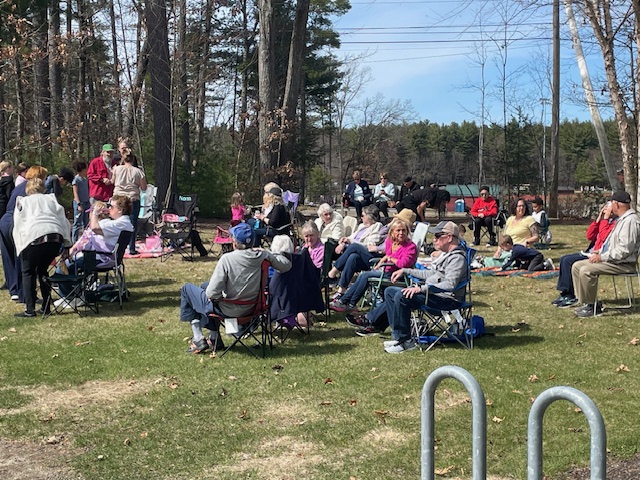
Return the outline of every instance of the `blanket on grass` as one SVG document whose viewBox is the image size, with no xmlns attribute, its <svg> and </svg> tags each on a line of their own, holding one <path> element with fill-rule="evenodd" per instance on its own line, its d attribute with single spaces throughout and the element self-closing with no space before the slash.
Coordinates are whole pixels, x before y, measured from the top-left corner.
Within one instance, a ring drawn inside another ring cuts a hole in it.
<svg viewBox="0 0 640 480">
<path fill-rule="evenodd" d="M 559 270 L 542 271 L 536 272 L 529 272 L 526 270 L 520 270 L 518 269 L 502 271 L 500 267 L 485 267 L 477 269 L 471 271 L 472 274 L 478 276 L 496 276 L 500 277 L 515 276 L 519 276 L 527 278 L 542 279 L 554 278 L 559 276 Z"/>
</svg>

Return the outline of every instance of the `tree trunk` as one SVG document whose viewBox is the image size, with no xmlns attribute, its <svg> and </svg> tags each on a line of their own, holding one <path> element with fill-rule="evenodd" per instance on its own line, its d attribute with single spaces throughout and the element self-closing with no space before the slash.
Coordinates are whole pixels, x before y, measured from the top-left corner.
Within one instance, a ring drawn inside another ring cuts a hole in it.
<svg viewBox="0 0 640 480">
<path fill-rule="evenodd" d="M 168 35 L 166 4 L 163 0 L 147 0 L 145 12 L 147 27 L 149 47 L 149 67 L 151 82 L 152 99 L 151 101 L 154 125 L 154 137 L 155 181 L 158 188 L 158 198 L 166 205 L 171 193 L 175 188 L 173 182 L 172 159 L 173 155 L 172 148 L 171 87 L 171 72 L 169 60 Z"/>
<path fill-rule="evenodd" d="M 296 129 L 296 112 L 302 81 L 303 72 L 302 67 L 304 59 L 306 34 L 306 29 L 308 17 L 310 0 L 298 0 L 293 31 L 291 37 L 288 66 L 286 80 L 283 106 L 282 108 L 284 117 L 283 134 L 283 142 L 281 154 L 279 158 L 278 166 L 290 161 L 292 161 Z"/>
<path fill-rule="evenodd" d="M 22 149 L 22 145 L 26 132 L 26 107 L 24 87 L 24 75 L 20 54 L 16 53 L 14 58 L 16 70 L 16 92 L 17 114 L 16 144 L 18 148 L 16 155 L 20 156 Z"/>
<path fill-rule="evenodd" d="M 135 77 L 131 86 L 131 98 L 129 99 L 122 133 L 124 138 L 131 138 L 134 132 L 134 127 L 136 120 L 136 114 L 149 63 L 149 42 L 145 40 L 142 45 L 140 53 L 138 57 L 138 62 Z"/>
<path fill-rule="evenodd" d="M 276 149 L 278 133 L 277 129 L 275 95 L 276 88 L 275 75 L 274 18 L 272 0 L 259 0 L 259 18 L 260 23 L 258 57 L 259 97 L 259 110 L 258 114 L 260 163 L 263 170 L 269 168 L 274 168 L 276 164 Z"/>
<path fill-rule="evenodd" d="M 48 51 L 49 63 L 49 86 L 51 98 L 50 108 L 51 126 L 50 132 L 51 136 L 52 148 L 58 144 L 58 137 L 62 124 L 61 106 L 62 104 L 62 85 L 60 56 L 58 52 L 58 47 L 60 36 L 60 10 L 58 1 L 53 1 L 49 7 Z"/>
<path fill-rule="evenodd" d="M 45 7 L 34 12 L 34 32 L 37 32 L 32 36 L 34 57 L 34 90 L 36 110 L 36 117 L 38 137 L 36 141 L 41 156 L 43 152 L 42 148 L 49 143 L 49 137 L 51 121 L 50 114 L 49 68 L 49 60 L 47 54 L 48 42 L 47 31 L 47 13 Z"/>
<path fill-rule="evenodd" d="M 4 161 L 5 157 L 5 151 L 7 146 L 6 139 L 6 135 L 7 133 L 5 127 L 6 118 L 4 104 L 5 106 L 5 82 L 0 82 L 0 104 L 3 106 L 0 110 L 0 161 Z M 0 75 L 2 75 L 2 68 L 0 65 Z"/>
<path fill-rule="evenodd" d="M 204 133 L 206 97 L 207 75 L 209 67 L 209 63 L 211 44 L 212 21 L 213 11 L 213 0 L 206 0 L 204 11 L 204 29 L 202 33 L 202 56 L 198 65 L 198 70 L 195 105 L 195 127 L 197 140 L 197 147 L 200 148 L 204 142 Z"/>
<path fill-rule="evenodd" d="M 72 57 L 70 56 L 66 59 L 67 65 L 65 71 L 64 112 L 63 119 L 64 117 L 63 128 L 69 135 L 72 130 L 71 126 L 72 122 L 73 108 L 70 106 L 76 104 L 73 98 L 73 77 L 71 73 L 73 69 L 72 66 Z M 67 51 L 71 51 L 71 46 L 73 23 L 72 24 L 73 16 L 73 11 L 72 4 L 73 0 L 67 0 L 66 5 L 66 10 L 65 14 L 66 26 L 65 43 Z M 69 149 L 73 151 L 73 147 L 69 145 Z"/>
<path fill-rule="evenodd" d="M 602 3 L 602 10 L 598 12 L 591 1 L 587 0 L 582 3 L 602 52 L 606 77 L 616 121 L 618 132 L 625 179 L 625 189 L 631 196 L 634 205 L 638 205 L 636 169 L 637 159 L 632 155 L 633 145 L 632 138 L 625 110 L 621 88 L 617 78 L 617 72 L 615 62 L 614 45 L 613 45 L 615 34 L 612 24 L 611 14 L 608 2 Z"/>
<path fill-rule="evenodd" d="M 603 121 L 602 120 L 594 93 L 579 34 L 573 11 L 572 0 L 564 0 L 573 44 L 585 94 L 600 147 L 611 189 L 615 191 L 619 188 L 619 182 L 617 178 L 615 166 L 611 157 L 611 152 Z"/>
<path fill-rule="evenodd" d="M 178 37 L 178 47 L 177 51 L 179 70 L 179 79 L 180 101 L 178 118 L 180 123 L 180 127 L 182 143 L 182 163 L 188 174 L 193 174 L 195 165 L 191 165 L 190 135 L 190 131 L 188 94 L 187 71 L 187 63 L 186 59 L 188 50 L 186 39 L 187 5 L 187 0 L 180 0 L 179 4 Z"/>
<path fill-rule="evenodd" d="M 113 68 L 113 79 L 115 83 L 114 93 L 115 95 L 117 128 L 119 133 L 121 133 L 123 125 L 122 112 L 122 102 L 120 84 L 121 86 L 120 77 L 120 65 L 118 53 L 118 43 L 116 33 L 116 17 L 114 7 L 114 1 L 107 2 L 109 6 L 109 12 L 112 41 L 113 60 L 112 64 Z"/>
</svg>

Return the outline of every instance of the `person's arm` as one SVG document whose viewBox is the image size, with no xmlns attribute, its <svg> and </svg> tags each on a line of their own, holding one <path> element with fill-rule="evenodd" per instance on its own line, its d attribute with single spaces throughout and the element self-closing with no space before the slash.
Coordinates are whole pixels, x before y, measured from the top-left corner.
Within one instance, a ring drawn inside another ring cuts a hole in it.
<svg viewBox="0 0 640 480">
<path fill-rule="evenodd" d="M 87 172 L 87 178 L 91 181 L 95 183 L 101 183 L 102 179 L 102 174 L 98 171 L 97 162 L 92 161 L 89 165 Z M 102 161 L 101 158 L 100 161 Z"/>
<path fill-rule="evenodd" d="M 367 182 L 363 181 L 361 183 L 365 184 L 362 187 L 364 199 L 367 201 L 371 201 L 372 199 L 372 193 L 370 188 Z"/>
<path fill-rule="evenodd" d="M 77 208 L 79 212 L 83 212 L 84 208 L 79 198 L 78 186 L 74 183 L 72 186 L 73 194 L 74 199 L 77 205 Z"/>
<path fill-rule="evenodd" d="M 531 236 L 525 240 L 526 245 L 531 245 L 538 241 L 539 237 L 537 225 L 533 219 L 534 218 L 531 219 L 533 223 L 529 226 L 529 229 Z"/>
<path fill-rule="evenodd" d="M 282 273 L 284 273 L 290 270 L 292 266 L 291 260 L 289 260 L 286 256 L 278 254 L 274 254 L 265 250 L 264 252 L 266 255 L 266 260 L 270 263 L 273 268 Z"/>
<path fill-rule="evenodd" d="M 146 191 L 148 185 L 144 174 L 143 172 L 139 182 L 139 187 L 141 191 Z"/>
<path fill-rule="evenodd" d="M 374 189 L 374 193 L 373 195 L 374 199 L 376 199 L 380 197 L 383 190 L 383 188 L 381 184 L 377 184 Z"/>
<path fill-rule="evenodd" d="M 415 265 L 417 257 L 417 247 L 413 242 L 409 242 L 406 244 L 401 246 L 394 253 L 386 255 L 379 263 L 391 263 L 398 268 L 409 268 Z"/>
<path fill-rule="evenodd" d="M 497 216 L 498 212 L 498 208 L 496 200 L 492 198 L 491 200 L 492 200 L 484 213 L 485 218 L 486 217 L 493 217 Z"/>
<path fill-rule="evenodd" d="M 227 262 L 223 258 L 221 258 L 213 272 L 208 284 L 205 292 L 208 298 L 213 301 L 219 300 L 223 298 L 223 292 L 225 287 L 228 275 L 227 270 Z"/>
<path fill-rule="evenodd" d="M 619 227 L 617 231 L 618 238 L 614 245 L 608 250 L 600 255 L 601 261 L 615 263 L 624 260 L 630 256 L 636 251 L 638 242 L 638 231 L 640 227 L 637 220 L 630 218 L 630 215 L 624 218 L 624 224 Z"/>
<path fill-rule="evenodd" d="M 96 210 L 95 205 L 93 211 L 92 209 L 92 213 L 90 216 L 90 227 L 94 233 L 95 234 L 101 235 L 103 234 L 99 221 L 99 216 L 101 212 L 97 209 Z"/>
<path fill-rule="evenodd" d="M 478 217 L 479 211 L 479 200 L 481 199 L 476 199 L 473 204 L 470 212 L 472 217 Z"/>
</svg>

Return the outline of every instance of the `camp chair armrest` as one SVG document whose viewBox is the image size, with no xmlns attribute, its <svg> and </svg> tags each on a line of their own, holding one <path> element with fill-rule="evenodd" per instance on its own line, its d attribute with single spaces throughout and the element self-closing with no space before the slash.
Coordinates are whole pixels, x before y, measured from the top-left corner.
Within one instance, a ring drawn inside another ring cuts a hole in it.
<svg viewBox="0 0 640 480">
<path fill-rule="evenodd" d="M 429 293 L 453 293 L 460 290 L 465 287 L 470 283 L 470 279 L 469 279 L 462 282 L 461 282 L 452 289 L 444 289 L 431 285 L 428 286 L 428 289 Z"/>
</svg>

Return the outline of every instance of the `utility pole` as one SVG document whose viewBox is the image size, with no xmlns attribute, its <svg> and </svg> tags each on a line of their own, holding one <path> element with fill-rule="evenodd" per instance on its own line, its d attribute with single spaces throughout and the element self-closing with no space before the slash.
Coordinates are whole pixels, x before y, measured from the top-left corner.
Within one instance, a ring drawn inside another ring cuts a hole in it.
<svg viewBox="0 0 640 480">
<path fill-rule="evenodd" d="M 559 121 L 560 99 L 560 14 L 560 0 L 553 0 L 553 40 L 552 51 L 553 55 L 552 88 L 552 109 L 551 144 L 552 176 L 550 188 L 549 211 L 551 217 L 558 217 L 558 206 L 559 168 Z"/>
<path fill-rule="evenodd" d="M 540 98 L 542 106 L 542 117 L 541 122 L 543 130 L 542 150 L 541 169 L 543 192 L 543 197 L 545 200 L 545 204 L 547 201 L 547 189 L 546 166 L 546 105 L 551 101 L 547 98 Z"/>
</svg>

